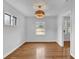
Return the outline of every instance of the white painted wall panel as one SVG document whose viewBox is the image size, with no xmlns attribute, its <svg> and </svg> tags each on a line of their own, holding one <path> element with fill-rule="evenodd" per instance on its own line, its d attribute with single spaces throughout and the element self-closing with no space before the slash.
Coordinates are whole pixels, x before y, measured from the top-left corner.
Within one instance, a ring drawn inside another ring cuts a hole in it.
<svg viewBox="0 0 79 59">
<path fill-rule="evenodd" d="M 10 5 L 6 2 L 4 0 L 4 13 L 9 13 L 7 14 L 13 15 L 17 17 L 17 23 L 15 27 L 5 26 L 4 24 L 3 29 L 3 43 L 4 41 L 3 47 L 4 45 L 3 52 L 4 57 L 6 55 L 16 48 L 25 41 L 24 38 L 25 40 L 24 33 L 24 21 L 25 23 L 24 19 L 25 20 L 23 16 L 24 15 L 20 15 L 22 14 L 20 13 Z"/>
</svg>

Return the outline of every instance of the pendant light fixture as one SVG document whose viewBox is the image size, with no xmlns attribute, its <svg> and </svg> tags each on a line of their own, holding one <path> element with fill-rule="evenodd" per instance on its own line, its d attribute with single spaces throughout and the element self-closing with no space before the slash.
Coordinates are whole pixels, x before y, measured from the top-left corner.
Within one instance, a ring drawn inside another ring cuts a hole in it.
<svg viewBox="0 0 79 59">
<path fill-rule="evenodd" d="M 46 1 L 40 0 L 38 1 L 36 0 L 36 4 L 34 1 L 34 6 L 33 6 L 35 10 L 34 14 L 36 18 L 40 18 L 38 19 L 44 18 L 46 14 L 45 13 L 44 9 L 46 8 Z"/>
<path fill-rule="evenodd" d="M 39 4 L 37 11 L 36 9 L 35 14 L 36 18 L 44 18 L 45 14 L 44 10 L 42 10 L 42 6 L 40 5 Z"/>
</svg>

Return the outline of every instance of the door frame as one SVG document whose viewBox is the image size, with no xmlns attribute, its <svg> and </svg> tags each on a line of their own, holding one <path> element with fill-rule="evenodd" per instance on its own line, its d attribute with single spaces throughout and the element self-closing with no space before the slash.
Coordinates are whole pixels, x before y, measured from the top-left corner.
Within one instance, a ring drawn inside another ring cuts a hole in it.
<svg viewBox="0 0 79 59">
<path fill-rule="evenodd" d="M 70 16 L 70 24 L 71 22 L 71 11 L 70 10 L 66 12 L 67 13 L 62 14 L 62 47 L 64 47 L 64 31 L 63 33 L 64 29 L 64 18 L 63 20 L 64 16 Z M 70 35 L 71 37 L 71 32 Z M 71 24 L 70 25 L 71 27 Z"/>
</svg>

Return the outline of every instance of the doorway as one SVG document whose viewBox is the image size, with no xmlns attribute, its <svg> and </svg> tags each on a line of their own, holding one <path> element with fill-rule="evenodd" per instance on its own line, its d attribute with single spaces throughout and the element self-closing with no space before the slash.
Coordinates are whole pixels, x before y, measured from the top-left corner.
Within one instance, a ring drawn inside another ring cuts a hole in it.
<svg viewBox="0 0 79 59">
<path fill-rule="evenodd" d="M 64 17 L 63 21 L 64 20 L 63 24 L 64 22 L 63 27 L 63 35 L 64 47 L 69 48 L 70 48 L 70 37 L 71 25 L 70 16 L 64 16 Z"/>
</svg>

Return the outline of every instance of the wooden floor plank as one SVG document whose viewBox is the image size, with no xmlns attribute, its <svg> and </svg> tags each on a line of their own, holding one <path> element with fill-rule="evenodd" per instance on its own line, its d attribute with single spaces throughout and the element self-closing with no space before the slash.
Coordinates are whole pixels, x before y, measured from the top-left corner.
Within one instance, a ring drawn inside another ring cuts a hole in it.
<svg viewBox="0 0 79 59">
<path fill-rule="evenodd" d="M 63 48 L 61 47 L 56 43 L 46 43 L 42 42 L 44 43 L 26 43 L 19 48 L 14 52 L 5 58 L 3 59 L 75 59 L 71 57 L 69 51 L 70 47 L 69 44 L 71 43 L 65 42 L 65 46 Z"/>
</svg>

